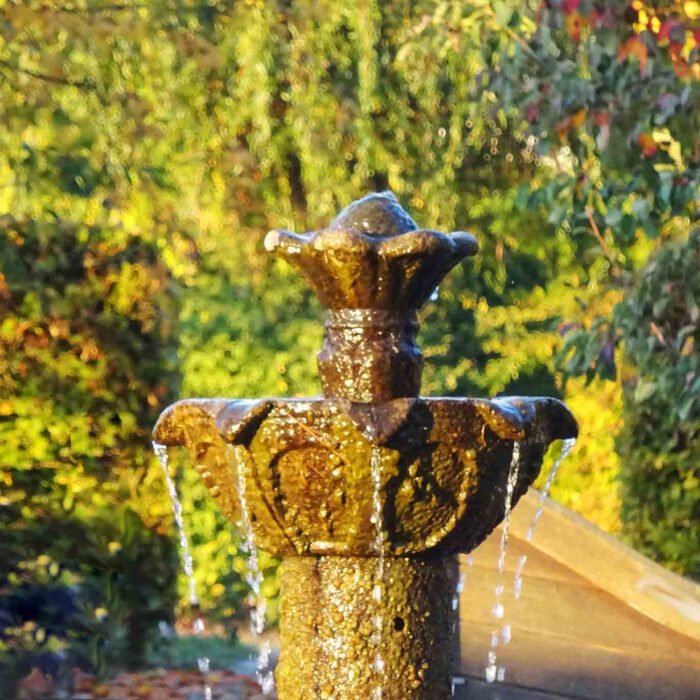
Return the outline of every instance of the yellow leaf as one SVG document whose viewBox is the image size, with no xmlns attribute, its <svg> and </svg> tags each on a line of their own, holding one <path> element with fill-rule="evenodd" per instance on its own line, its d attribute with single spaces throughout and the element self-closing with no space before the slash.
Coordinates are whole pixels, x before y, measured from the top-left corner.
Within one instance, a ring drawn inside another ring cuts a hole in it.
<svg viewBox="0 0 700 700">
<path fill-rule="evenodd" d="M 666 144 L 674 140 L 673 139 L 667 127 L 663 129 L 654 129 L 652 133 L 653 140 L 657 144 Z"/>
<path fill-rule="evenodd" d="M 683 169 L 684 167 L 681 151 L 681 146 L 679 142 L 674 140 L 668 147 L 668 151 L 669 155 L 679 169 Z"/>
<path fill-rule="evenodd" d="M 685 42 L 682 48 L 680 53 L 681 57 L 688 61 L 691 53 L 696 46 L 694 33 L 690 30 L 686 30 L 685 35 Z"/>
<path fill-rule="evenodd" d="M 575 113 L 571 116 L 571 120 L 570 122 L 572 127 L 577 128 L 581 126 L 585 121 L 587 113 L 587 109 L 581 109 Z"/>
<path fill-rule="evenodd" d="M 691 0 L 684 3 L 683 7 L 686 15 L 691 19 L 697 19 L 700 15 L 700 3 L 696 0 Z"/>
</svg>

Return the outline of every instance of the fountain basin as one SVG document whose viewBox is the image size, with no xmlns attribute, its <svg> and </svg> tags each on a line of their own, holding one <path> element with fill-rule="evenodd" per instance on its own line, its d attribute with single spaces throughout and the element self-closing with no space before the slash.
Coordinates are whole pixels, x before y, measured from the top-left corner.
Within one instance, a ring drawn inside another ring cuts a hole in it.
<svg viewBox="0 0 700 700">
<path fill-rule="evenodd" d="M 545 451 L 552 440 L 576 437 L 578 427 L 567 408 L 556 399 L 542 398 L 476 399 L 418 398 L 399 399 L 379 405 L 357 404 L 342 399 L 182 400 L 165 411 L 154 429 L 154 440 L 160 444 L 185 446 L 223 513 L 235 522 L 241 518 L 238 485 L 245 479 L 248 516 L 259 547 L 279 556 L 299 555 L 376 556 L 371 468 L 372 450 L 379 457 L 385 555 L 400 556 L 431 553 L 443 555 L 472 551 L 503 518 L 512 442 L 520 442 L 521 461 L 513 496 L 513 506 L 538 474 Z"/>
<path fill-rule="evenodd" d="M 271 399 L 256 401 L 217 399 L 179 401 L 164 412 L 153 431 L 156 443 L 186 447 L 221 511 L 233 521 L 247 520 L 258 546 L 283 558 L 280 582 L 280 630 L 282 651 L 276 676 L 280 699 L 370 697 L 381 686 L 383 700 L 448 698 L 450 673 L 456 654 L 456 553 L 473 550 L 503 519 L 514 444 L 519 443 L 520 463 L 510 502 L 513 506 L 538 475 L 545 451 L 552 441 L 577 436 L 577 424 L 561 401 L 545 398 L 514 398 L 493 400 L 438 398 L 405 398 L 374 405 L 329 398 L 305 400 Z M 375 505 L 381 503 L 382 549 L 378 548 Z M 378 583 L 377 563 L 381 557 L 382 576 Z M 382 672 L 377 670 L 378 648 Z"/>
</svg>

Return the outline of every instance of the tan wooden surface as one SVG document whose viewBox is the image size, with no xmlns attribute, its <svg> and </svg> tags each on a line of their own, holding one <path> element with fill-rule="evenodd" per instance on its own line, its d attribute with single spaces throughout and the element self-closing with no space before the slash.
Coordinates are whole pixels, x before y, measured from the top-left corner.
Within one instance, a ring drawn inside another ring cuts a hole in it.
<svg viewBox="0 0 700 700">
<path fill-rule="evenodd" d="M 669 573 L 620 544 L 570 512 L 550 504 L 540 520 L 531 543 L 526 542 L 526 534 L 537 504 L 534 495 L 525 497 L 514 513 L 504 573 L 500 577 L 496 568 L 501 532 L 496 530 L 469 559 L 461 556 L 461 568 L 465 576 L 465 587 L 460 599 L 460 673 L 483 678 L 492 631 L 511 625 L 512 642 L 498 647 L 498 664 L 506 668 L 506 683 L 560 694 L 567 697 L 654 700 L 700 700 L 700 627 L 695 613 L 700 610 L 700 589 L 695 584 Z M 526 554 L 521 599 L 515 600 L 513 590 L 515 569 L 521 556 Z M 503 584 L 504 619 L 496 620 L 492 614 L 497 584 Z"/>
</svg>

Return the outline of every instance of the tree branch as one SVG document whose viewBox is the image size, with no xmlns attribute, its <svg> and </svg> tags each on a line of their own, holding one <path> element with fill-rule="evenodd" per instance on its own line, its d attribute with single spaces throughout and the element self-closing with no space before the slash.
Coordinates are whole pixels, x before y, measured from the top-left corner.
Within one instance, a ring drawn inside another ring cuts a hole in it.
<svg viewBox="0 0 700 700">
<path fill-rule="evenodd" d="M 77 81 L 67 78 L 38 72 L 28 69 L 24 69 L 14 65 L 4 59 L 0 59 L 0 68 L 4 68 L 12 71 L 21 74 L 50 83 L 76 87 L 83 89 L 95 90 L 96 86 L 94 82 L 90 80 L 81 80 Z"/>
<path fill-rule="evenodd" d="M 599 243 L 606 259 L 610 262 L 611 268 L 614 274 L 618 275 L 620 274 L 620 270 L 616 262 L 612 251 L 603 237 L 599 229 L 594 217 L 592 208 L 586 204 L 585 208 L 585 212 L 591 227 L 592 233 Z"/>
</svg>

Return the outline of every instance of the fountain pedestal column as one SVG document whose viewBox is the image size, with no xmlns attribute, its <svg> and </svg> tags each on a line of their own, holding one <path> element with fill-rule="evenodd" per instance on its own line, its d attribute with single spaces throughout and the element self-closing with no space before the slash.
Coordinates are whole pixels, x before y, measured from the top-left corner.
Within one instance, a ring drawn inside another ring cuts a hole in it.
<svg viewBox="0 0 700 700">
<path fill-rule="evenodd" d="M 373 591 L 377 582 L 377 559 L 370 557 L 285 557 L 281 571 L 280 631 L 282 652 L 276 674 L 279 696 L 289 700 L 316 698 L 327 700 L 406 700 L 434 700 L 448 697 L 455 642 L 457 614 L 452 605 L 457 581 L 457 558 L 387 557 L 384 561 L 384 573 L 380 599 Z M 381 621 L 380 635 L 374 623 L 377 615 Z"/>
</svg>

